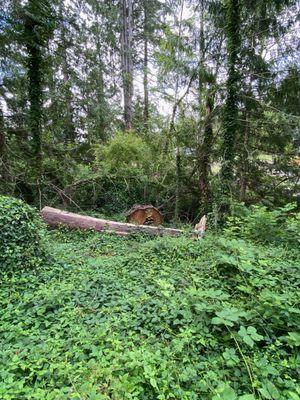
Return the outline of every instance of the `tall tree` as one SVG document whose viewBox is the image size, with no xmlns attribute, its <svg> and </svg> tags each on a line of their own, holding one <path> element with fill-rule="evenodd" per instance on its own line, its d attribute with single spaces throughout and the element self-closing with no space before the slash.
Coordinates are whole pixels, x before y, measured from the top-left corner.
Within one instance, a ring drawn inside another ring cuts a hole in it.
<svg viewBox="0 0 300 400">
<path fill-rule="evenodd" d="M 149 87 L 148 78 L 149 50 L 149 15 L 148 6 L 149 2 L 147 0 L 143 0 L 143 11 L 144 17 L 143 26 L 144 46 L 143 69 L 144 74 L 143 75 L 144 100 L 144 108 L 143 112 L 144 122 L 147 127 L 149 116 Z"/>
<path fill-rule="evenodd" d="M 133 97 L 133 70 L 132 49 L 133 27 L 133 11 L 132 0 L 122 0 L 122 10 L 121 14 L 122 20 L 121 47 L 122 72 L 123 84 L 124 117 L 125 125 L 125 129 L 131 129 L 132 125 L 132 121 L 133 109 L 132 105 Z"/>
<path fill-rule="evenodd" d="M 61 60 L 62 66 L 63 78 L 65 111 L 64 126 L 64 138 L 65 142 L 74 142 L 76 138 L 76 131 L 74 122 L 73 95 L 71 89 L 71 69 L 69 64 L 68 55 L 68 48 L 71 46 L 72 42 L 67 36 L 67 30 L 66 25 L 68 18 L 64 10 L 64 4 L 62 0 L 59 5 L 59 19 L 60 39 L 58 52 L 60 53 Z"/>
<path fill-rule="evenodd" d="M 44 70 L 43 55 L 44 48 L 52 33 L 54 28 L 52 16 L 52 9 L 48 0 L 29 0 L 27 4 L 24 8 L 24 43 L 26 47 L 27 55 L 28 98 L 29 102 L 28 127 L 32 138 L 32 147 L 33 161 L 38 178 L 41 174 L 42 152 L 42 116 L 43 110 L 42 106 L 43 102 L 43 79 L 45 74 Z"/>
<path fill-rule="evenodd" d="M 200 196 L 200 214 L 203 215 L 207 214 L 211 209 L 211 192 L 209 178 L 209 174 L 210 164 L 212 156 L 213 138 L 213 127 L 212 114 L 214 106 L 214 94 L 211 89 L 208 89 L 208 93 L 206 95 L 206 115 L 203 119 L 204 129 L 203 128 L 202 139 L 200 145 L 198 158 L 199 174 Z"/>
<path fill-rule="evenodd" d="M 227 97 L 224 111 L 223 132 L 223 141 L 222 152 L 223 160 L 221 174 L 224 193 L 227 195 L 234 178 L 234 170 L 235 144 L 238 127 L 238 89 L 239 77 L 237 65 L 240 45 L 240 7 L 239 0 L 227 0 L 226 5 L 226 26 L 227 42 L 228 64 L 227 93 Z"/>
</svg>

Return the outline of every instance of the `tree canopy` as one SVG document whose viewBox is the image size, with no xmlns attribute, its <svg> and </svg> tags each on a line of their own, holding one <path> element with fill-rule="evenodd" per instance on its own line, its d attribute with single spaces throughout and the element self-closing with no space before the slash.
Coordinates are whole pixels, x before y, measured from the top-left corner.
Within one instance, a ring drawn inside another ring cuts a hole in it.
<svg viewBox="0 0 300 400">
<path fill-rule="evenodd" d="M 18 196 L 35 205 L 66 205 L 83 209 L 106 209 L 123 211 L 134 203 L 152 203 L 163 208 L 169 218 L 194 220 L 199 214 L 212 213 L 219 219 L 228 214 L 234 202 L 261 203 L 271 208 L 297 199 L 299 191 L 299 158 L 300 84 L 298 26 L 298 6 L 296 1 L 258 0 L 249 2 L 238 0 L 95 1 L 4 0 L 0 23 L 1 59 L 0 122 L 0 177 L 2 194 Z"/>
</svg>

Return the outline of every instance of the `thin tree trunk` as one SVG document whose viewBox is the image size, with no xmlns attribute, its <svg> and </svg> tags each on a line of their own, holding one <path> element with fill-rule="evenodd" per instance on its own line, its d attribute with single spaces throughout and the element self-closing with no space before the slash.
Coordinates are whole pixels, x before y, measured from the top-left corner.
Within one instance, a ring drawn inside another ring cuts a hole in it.
<svg viewBox="0 0 300 400">
<path fill-rule="evenodd" d="M 65 143 L 71 142 L 75 142 L 76 136 L 76 132 L 74 122 L 74 111 L 72 103 L 73 97 L 71 90 L 70 77 L 71 76 L 70 69 L 68 61 L 67 49 L 68 45 L 67 46 L 66 30 L 64 24 L 64 18 L 62 6 L 60 6 L 61 34 L 61 48 L 62 68 L 64 85 L 65 101 L 66 112 L 65 127 Z"/>
<path fill-rule="evenodd" d="M 175 133 L 175 120 L 178 107 L 179 103 L 177 99 L 178 95 L 179 83 L 179 75 L 177 71 L 176 81 L 175 79 L 174 98 L 174 102 L 172 110 L 171 118 L 169 128 L 166 135 L 166 140 L 164 148 L 164 154 L 167 154 L 169 149 L 169 143 L 171 139 L 173 133 Z M 182 32 L 182 24 L 183 14 L 184 4 L 184 0 L 181 0 L 180 14 L 179 21 L 179 31 L 177 43 L 176 54 L 177 58 L 179 58 L 179 42 L 181 38 Z"/>
<path fill-rule="evenodd" d="M 4 118 L 3 113 L 1 107 L 0 109 L 0 161 L 4 162 L 5 155 L 6 151 L 6 144 L 5 133 Z"/>
<path fill-rule="evenodd" d="M 199 123 L 199 135 L 201 138 L 201 125 L 202 111 L 203 89 L 203 81 L 204 69 L 205 47 L 204 27 L 203 18 L 203 0 L 201 0 L 200 7 L 200 21 L 199 48 L 199 56 L 200 60 L 199 61 L 198 82 L 198 101 Z"/>
<path fill-rule="evenodd" d="M 246 111 L 245 116 L 245 120 L 243 140 L 243 147 L 241 152 L 242 156 L 241 163 L 241 172 L 240 193 L 240 200 L 243 201 L 245 200 L 246 196 L 248 181 L 247 177 L 249 168 L 248 148 L 249 132 L 249 127 L 248 114 Z"/>
<path fill-rule="evenodd" d="M 204 24 L 203 18 L 204 10 L 204 2 L 201 0 L 200 5 L 200 10 L 199 43 L 199 60 L 198 83 L 198 111 L 199 115 L 198 130 L 198 161 L 197 159 L 199 174 L 200 204 L 200 213 L 204 215 L 208 212 L 210 193 L 208 176 L 210 155 L 212 144 L 212 123 L 211 119 L 212 103 L 209 93 L 206 93 L 206 118 L 203 114 L 204 90 L 204 82 L 203 78 L 205 69 L 205 47 Z"/>
<path fill-rule="evenodd" d="M 67 61 L 67 55 L 65 49 L 63 51 L 63 74 L 65 94 L 66 108 L 66 120 L 65 133 L 66 141 L 75 142 L 76 136 L 76 132 L 74 122 L 74 109 L 72 105 L 72 94 L 70 86 L 70 78 L 69 67 Z"/>
<path fill-rule="evenodd" d="M 179 221 L 180 217 L 181 205 L 181 193 L 182 177 L 181 158 L 181 154 L 179 145 L 177 143 L 176 154 L 176 177 L 175 198 L 175 208 L 174 213 L 175 221 Z"/>
<path fill-rule="evenodd" d="M 98 136 L 101 142 L 105 142 L 105 127 L 106 123 L 105 110 L 105 103 L 104 84 L 103 67 L 101 57 L 99 54 L 99 61 L 98 59 L 99 65 L 98 81 L 97 88 L 97 95 L 98 103 L 100 106 L 100 113 L 97 117 L 97 126 Z"/>
<path fill-rule="evenodd" d="M 175 127 L 175 121 L 177 110 L 179 104 L 177 99 L 178 95 L 179 85 L 179 74 L 177 73 L 175 84 L 175 97 L 174 102 L 170 124 L 169 133 L 166 143 L 166 147 L 165 151 L 168 152 L 169 139 L 174 133 L 176 137 L 176 175 L 175 198 L 175 209 L 174 214 L 175 220 L 179 220 L 180 216 L 181 204 L 181 192 L 182 178 L 181 157 L 180 146 L 178 134 Z M 179 31 L 177 45 L 177 58 L 179 58 L 179 42 L 181 38 L 182 32 L 182 25 L 184 4 L 184 0 L 182 0 L 181 3 L 179 21 Z"/>
<path fill-rule="evenodd" d="M 211 194 L 209 182 L 209 178 L 210 156 L 212 151 L 213 137 L 212 117 L 213 103 L 213 98 L 208 92 L 206 102 L 206 116 L 204 130 L 203 139 L 202 144 L 200 149 L 199 166 L 199 174 L 200 196 L 201 194 L 200 203 L 200 211 L 201 215 L 204 215 L 211 210 Z"/>
<path fill-rule="evenodd" d="M 6 144 L 5 129 L 4 118 L 3 113 L 1 107 L 0 110 L 0 183 L 2 179 L 2 182 L 6 183 L 8 180 L 7 160 L 7 153 Z"/>
<path fill-rule="evenodd" d="M 97 99 L 100 106 L 100 115 L 97 115 L 97 130 L 99 133 L 99 137 L 102 142 L 106 141 L 105 140 L 105 123 L 106 119 L 105 114 L 105 99 L 104 84 L 105 86 L 104 79 L 103 66 L 102 55 L 101 53 L 102 51 L 100 39 L 100 28 L 98 31 L 96 46 L 97 46 L 97 60 L 99 71 L 98 75 L 97 88 Z M 98 26 L 100 26 L 101 21 L 98 19 Z"/>
<path fill-rule="evenodd" d="M 147 126 L 149 117 L 149 100 L 148 79 L 148 24 L 147 5 L 145 0 L 144 3 L 144 63 L 143 67 L 144 75 L 143 79 L 144 93 L 144 113 L 143 111 L 144 122 L 145 126 Z"/>
<path fill-rule="evenodd" d="M 128 130 L 132 128 L 132 116 L 133 82 L 133 74 L 132 51 L 132 0 L 122 0 L 122 33 L 121 37 L 122 59 L 122 70 L 123 86 L 124 108 L 124 115 L 125 129 Z"/>
<path fill-rule="evenodd" d="M 2 179 L 2 182 L 10 184 L 12 187 L 12 177 L 10 173 L 8 162 L 8 156 L 6 139 L 5 124 L 3 112 L 1 108 L 0 109 L 0 182 Z M 6 191 L 8 188 L 7 186 Z"/>
</svg>

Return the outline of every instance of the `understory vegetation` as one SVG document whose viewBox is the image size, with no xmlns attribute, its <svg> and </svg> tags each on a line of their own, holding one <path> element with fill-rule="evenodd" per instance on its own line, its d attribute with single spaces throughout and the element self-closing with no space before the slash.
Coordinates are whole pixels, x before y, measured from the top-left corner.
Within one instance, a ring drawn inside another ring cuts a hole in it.
<svg viewBox="0 0 300 400">
<path fill-rule="evenodd" d="M 299 380 L 300 311 L 299 238 L 299 216 L 291 214 L 291 206 L 272 213 L 258 207 L 246 215 L 241 212 L 229 221 L 223 234 L 209 233 L 201 240 L 192 240 L 189 236 L 178 238 L 153 238 L 140 236 L 119 237 L 87 231 L 50 231 L 43 234 L 44 260 L 33 268 L 22 268 L 12 272 L 8 269 L 1 269 L 0 398 L 5 400 L 26 399 L 98 399 L 172 399 L 251 400 L 255 399 L 296 400 L 300 399 Z M 261 228 L 267 224 L 274 229 L 267 235 Z"/>
</svg>

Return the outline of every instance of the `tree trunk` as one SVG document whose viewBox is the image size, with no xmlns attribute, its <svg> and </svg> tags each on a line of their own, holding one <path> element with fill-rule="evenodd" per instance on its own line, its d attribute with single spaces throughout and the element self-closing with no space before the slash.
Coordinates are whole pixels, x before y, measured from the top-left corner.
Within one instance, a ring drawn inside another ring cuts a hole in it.
<svg viewBox="0 0 300 400">
<path fill-rule="evenodd" d="M 249 134 L 249 118 L 247 110 L 245 113 L 245 119 L 242 144 L 240 164 L 241 167 L 240 172 L 240 201 L 244 201 L 246 197 L 247 188 L 248 184 L 249 160 L 248 148 Z"/>
<path fill-rule="evenodd" d="M 105 83 L 104 82 L 103 64 L 101 51 L 102 51 L 100 39 L 100 28 L 98 32 L 96 44 L 97 52 L 97 62 L 99 70 L 97 82 L 97 100 L 100 107 L 100 113 L 97 117 L 96 128 L 98 132 L 98 138 L 101 142 L 105 142 L 105 132 L 106 118 L 105 114 L 106 110 L 106 103 L 104 87 Z M 99 27 L 101 22 L 98 18 L 98 25 Z"/>
<path fill-rule="evenodd" d="M 167 154 L 169 149 L 169 143 L 171 139 L 173 133 L 175 133 L 175 120 L 179 103 L 177 99 L 178 95 L 179 85 L 179 74 L 177 71 L 177 75 L 175 80 L 174 95 L 174 102 L 172 110 L 171 118 L 169 128 L 166 134 L 166 139 L 164 149 L 164 154 Z M 179 58 L 179 42 L 181 38 L 182 34 L 182 23 L 183 17 L 184 1 L 181 2 L 178 31 L 179 29 L 178 36 L 176 52 L 176 57 Z M 180 155 L 178 151 L 177 149 L 177 155 L 179 154 L 179 158 L 180 160 Z M 177 165 L 179 165 L 178 162 Z"/>
<path fill-rule="evenodd" d="M 42 58 L 40 46 L 35 32 L 36 26 L 35 21 L 28 15 L 25 25 L 25 29 L 29 39 L 26 44 L 28 55 L 27 64 L 28 86 L 29 111 L 28 118 L 29 131 L 31 136 L 32 144 L 33 161 L 37 177 L 39 177 L 41 173 L 42 153 L 42 136 L 41 127 L 42 105 Z"/>
<path fill-rule="evenodd" d="M 5 183 L 9 182 L 9 172 L 7 162 L 7 152 L 6 143 L 5 126 L 3 113 L 1 107 L 0 110 L 0 183 L 1 181 Z"/>
<path fill-rule="evenodd" d="M 125 129 L 128 130 L 132 128 L 132 115 L 133 81 L 133 74 L 132 51 L 132 0 L 122 0 L 122 27 L 121 42 L 122 64 L 123 91 L 124 103 L 124 115 Z"/>
<path fill-rule="evenodd" d="M 31 137 L 32 161 L 34 172 L 38 183 L 42 172 L 42 120 L 43 110 L 42 106 L 43 100 L 43 78 L 44 74 L 43 55 L 43 48 L 52 33 L 51 23 L 52 19 L 50 2 L 46 1 L 40 4 L 39 0 L 28 0 L 24 10 L 24 33 L 23 37 L 27 53 L 27 67 L 28 89 L 29 110 L 28 117 L 28 123 L 29 133 Z M 50 19 L 45 23 L 46 18 Z"/>
<path fill-rule="evenodd" d="M 223 158 L 223 162 L 221 170 L 222 183 L 223 187 L 223 193 L 226 197 L 230 192 L 234 177 L 235 142 L 238 126 L 238 79 L 237 64 L 240 41 L 240 19 L 239 0 L 227 0 L 227 22 L 226 26 L 227 40 L 228 66 L 227 93 L 227 98 L 224 113 L 224 122 L 222 152 Z"/>
<path fill-rule="evenodd" d="M 212 149 L 213 139 L 212 115 L 213 105 L 213 97 L 208 92 L 206 103 L 206 116 L 204 130 L 203 139 L 202 144 L 200 149 L 199 166 L 199 172 L 200 196 L 201 194 L 200 203 L 200 211 L 201 215 L 205 215 L 210 211 L 211 207 L 210 205 L 211 201 L 211 194 L 209 182 L 209 177 L 210 157 Z"/>
<path fill-rule="evenodd" d="M 183 233 L 182 230 L 170 228 L 166 228 L 144 225 L 137 225 L 128 223 L 124 223 L 100 219 L 68 212 L 49 207 L 44 207 L 41 212 L 44 222 L 53 227 L 59 227 L 62 225 L 70 228 L 91 229 L 102 232 L 113 232 L 117 234 L 124 235 L 131 233 L 144 233 L 156 235 L 166 235 L 177 236 Z"/>
<path fill-rule="evenodd" d="M 201 0 L 200 5 L 200 16 L 199 37 L 199 60 L 198 83 L 198 108 L 199 112 L 198 135 L 198 160 L 197 160 L 199 172 L 200 205 L 200 214 L 203 215 L 207 214 L 209 210 L 210 199 L 209 176 L 209 171 L 210 155 L 212 148 L 212 122 L 211 115 L 213 107 L 213 99 L 208 89 L 206 92 L 206 114 L 204 117 L 204 109 L 203 104 L 205 99 L 204 94 L 205 84 L 204 80 L 205 64 L 205 47 L 204 24 L 204 1 Z"/>
<path fill-rule="evenodd" d="M 203 18 L 203 0 L 200 3 L 200 25 L 199 30 L 200 28 L 199 41 L 199 61 L 198 82 L 198 100 L 199 122 L 199 137 L 201 137 L 201 126 L 202 112 L 203 90 L 203 81 L 204 69 L 205 47 L 204 27 Z"/>
<path fill-rule="evenodd" d="M 70 75 L 70 69 L 68 61 L 67 49 L 68 47 L 66 35 L 66 30 L 64 24 L 64 16 L 62 6 L 60 6 L 60 16 L 61 24 L 60 22 L 61 38 L 61 49 L 62 67 L 64 86 L 65 105 L 66 109 L 65 128 L 64 126 L 65 132 L 65 143 L 71 142 L 75 142 L 76 136 L 76 132 L 74 122 L 74 111 L 72 103 L 73 97 L 71 90 Z"/>
<path fill-rule="evenodd" d="M 180 148 L 178 143 L 177 142 L 176 155 L 176 177 L 175 198 L 175 208 L 174 215 L 175 221 L 179 221 L 180 217 L 181 205 L 181 192 L 182 178 L 181 157 Z"/>
<path fill-rule="evenodd" d="M 5 153 L 6 147 L 5 133 L 4 118 L 3 113 L 1 107 L 0 110 L 0 161 L 4 162 Z"/>
<path fill-rule="evenodd" d="M 143 79 L 144 93 L 144 109 L 143 113 L 144 121 L 145 126 L 147 127 L 149 116 L 149 100 L 148 79 L 148 21 L 147 8 L 147 4 L 145 0 L 144 2 L 144 63 L 143 67 L 144 75 Z"/>
</svg>

